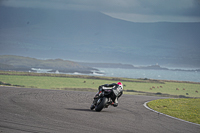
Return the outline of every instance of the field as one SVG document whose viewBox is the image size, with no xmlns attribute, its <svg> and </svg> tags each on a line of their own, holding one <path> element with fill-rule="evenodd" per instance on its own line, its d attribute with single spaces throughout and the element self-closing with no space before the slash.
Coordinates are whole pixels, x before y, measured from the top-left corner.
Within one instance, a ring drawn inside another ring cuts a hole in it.
<svg viewBox="0 0 200 133">
<path fill-rule="evenodd" d="M 160 99 L 149 102 L 147 105 L 151 108 L 159 112 L 161 112 L 168 115 L 188 121 L 200 124 L 200 99 L 184 99 L 180 98 L 182 99 Z"/>
<path fill-rule="evenodd" d="M 200 83 L 190 82 L 167 81 L 161 80 L 138 79 L 116 78 L 107 77 L 95 76 L 74 75 L 60 74 L 46 74 L 22 72 L 16 72 L 0 71 L 0 81 L 4 83 L 1 84 L 7 84 L 16 86 L 27 87 L 35 88 L 48 89 L 65 89 L 82 90 L 97 91 L 98 86 L 103 84 L 112 83 L 116 82 L 121 81 L 124 85 L 125 94 L 129 94 L 152 95 L 164 96 L 173 97 L 200 97 Z"/>
</svg>

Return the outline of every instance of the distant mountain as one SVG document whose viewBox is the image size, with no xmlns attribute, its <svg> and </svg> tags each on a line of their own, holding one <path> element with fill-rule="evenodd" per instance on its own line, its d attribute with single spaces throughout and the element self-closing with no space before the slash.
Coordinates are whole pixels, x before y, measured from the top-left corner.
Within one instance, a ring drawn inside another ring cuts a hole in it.
<svg viewBox="0 0 200 133">
<path fill-rule="evenodd" d="M 58 58 L 76 61 L 103 63 L 124 63 L 137 65 L 146 65 L 159 63 L 161 65 L 168 66 L 191 67 L 200 67 L 200 23 L 170 23 L 166 22 L 154 23 L 134 23 L 113 18 L 98 12 L 56 10 L 20 8 L 2 7 L 1 5 L 0 10 L 0 55 L 16 55 L 47 59 L 50 58 Z"/>
<path fill-rule="evenodd" d="M 34 71 L 38 69 L 49 69 L 49 71 L 53 72 L 60 71 L 58 72 L 72 73 L 76 72 L 87 73 L 92 73 L 93 70 L 98 70 L 91 67 L 87 67 L 79 64 L 75 62 L 59 59 L 55 59 L 41 60 L 33 58 L 27 57 L 18 56 L 6 55 L 0 55 L 0 70 L 7 70 L 24 71 Z"/>
</svg>

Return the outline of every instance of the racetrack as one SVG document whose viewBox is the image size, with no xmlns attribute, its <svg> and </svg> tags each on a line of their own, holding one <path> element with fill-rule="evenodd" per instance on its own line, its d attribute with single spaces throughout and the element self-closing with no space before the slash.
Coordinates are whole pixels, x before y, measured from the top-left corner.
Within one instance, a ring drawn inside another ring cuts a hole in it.
<svg viewBox="0 0 200 133">
<path fill-rule="evenodd" d="M 89 110 L 91 104 L 95 93 L 93 92 L 71 91 L 54 90 L 36 89 L 23 88 L 5 87 L 0 86 L 0 133 L 21 133 L 25 132 L 32 133 L 80 133 L 89 133 L 91 132 L 98 133 L 102 132 L 107 133 L 134 133 L 166 133 L 200 133 L 200 126 L 188 123 L 167 117 L 163 115 L 158 114 L 145 108 L 143 105 L 146 101 L 157 99 L 160 97 L 144 96 L 122 95 L 119 100 L 119 105 L 117 108 L 111 107 L 104 109 L 100 112 L 97 112 Z"/>
</svg>

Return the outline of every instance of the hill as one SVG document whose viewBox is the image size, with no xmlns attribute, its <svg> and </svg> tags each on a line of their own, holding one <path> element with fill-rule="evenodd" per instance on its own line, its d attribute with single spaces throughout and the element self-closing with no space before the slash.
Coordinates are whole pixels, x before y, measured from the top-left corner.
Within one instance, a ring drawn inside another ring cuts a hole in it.
<svg viewBox="0 0 200 133">
<path fill-rule="evenodd" d="M 75 62 L 59 59 L 53 59 L 43 60 L 27 57 L 18 56 L 6 55 L 1 55 L 0 58 L 0 70 L 9 70 L 26 71 L 34 71 L 38 69 L 49 69 L 50 72 L 56 72 L 56 71 L 68 73 L 80 72 L 83 73 L 92 73 L 92 70 L 97 70 L 95 69 L 90 67 L 86 67 L 79 64 Z"/>
<path fill-rule="evenodd" d="M 60 10 L 56 10 L 25 8 L 14 8 L 1 6 L 0 11 L 0 23 L 0 47 L 1 45 L 0 54 L 3 55 L 14 55 L 27 56 L 35 58 L 58 58 L 71 60 L 75 61 L 104 63 L 124 63 L 142 65 L 146 65 L 159 63 L 160 65 L 167 66 L 192 67 L 200 67 L 200 49 L 199 45 L 200 39 L 200 23 L 172 23 L 168 22 L 148 23 L 135 23 L 116 19 L 99 12 L 80 11 Z"/>
</svg>

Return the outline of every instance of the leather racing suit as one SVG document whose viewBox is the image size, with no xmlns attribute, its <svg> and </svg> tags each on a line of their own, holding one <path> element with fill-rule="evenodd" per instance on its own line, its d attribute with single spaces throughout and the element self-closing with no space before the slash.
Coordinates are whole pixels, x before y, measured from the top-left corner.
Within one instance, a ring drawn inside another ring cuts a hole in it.
<svg viewBox="0 0 200 133">
<path fill-rule="evenodd" d="M 112 90 L 111 98 L 113 102 L 112 105 L 115 107 L 119 106 L 118 105 L 118 98 L 121 97 L 122 93 L 123 95 L 123 88 L 120 88 L 120 86 L 118 84 L 114 83 L 110 84 L 106 84 L 99 86 L 98 90 L 100 90 L 102 88 L 107 87 L 105 88 L 109 87 L 107 88 L 112 88 L 113 92 Z M 95 105 L 98 99 L 98 95 L 99 91 L 98 91 L 94 98 L 93 104 Z"/>
</svg>

